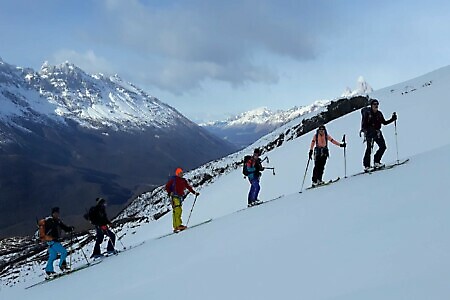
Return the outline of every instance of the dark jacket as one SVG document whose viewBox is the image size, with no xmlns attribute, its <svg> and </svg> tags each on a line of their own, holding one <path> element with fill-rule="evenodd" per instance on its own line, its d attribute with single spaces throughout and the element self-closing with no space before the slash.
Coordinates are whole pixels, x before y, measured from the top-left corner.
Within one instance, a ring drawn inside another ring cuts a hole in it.
<svg viewBox="0 0 450 300">
<path fill-rule="evenodd" d="M 45 230 L 46 236 L 45 240 L 52 241 L 57 241 L 60 239 L 61 235 L 61 229 L 65 231 L 66 232 L 70 232 L 74 229 L 73 228 L 66 225 L 59 219 L 56 219 L 51 216 L 50 216 L 45 219 Z"/>
<path fill-rule="evenodd" d="M 178 176 L 174 176 L 166 183 L 165 188 L 166 190 L 169 195 L 172 193 L 180 197 L 184 198 L 185 196 L 185 190 L 188 189 L 191 193 L 195 194 L 195 193 L 194 189 L 190 186 L 186 179 L 183 178 Z"/>
<path fill-rule="evenodd" d="M 367 133 L 371 133 L 381 129 L 381 125 L 387 125 L 393 122 L 395 120 L 392 118 L 386 121 L 381 111 L 377 111 L 376 113 L 370 108 L 365 108 L 363 112 L 363 114 L 361 126 L 361 130 L 367 132 Z"/>
<path fill-rule="evenodd" d="M 90 208 L 89 214 L 89 218 L 92 224 L 96 226 L 102 226 L 107 225 L 111 223 L 107 216 L 105 204 L 99 204 Z"/>
</svg>

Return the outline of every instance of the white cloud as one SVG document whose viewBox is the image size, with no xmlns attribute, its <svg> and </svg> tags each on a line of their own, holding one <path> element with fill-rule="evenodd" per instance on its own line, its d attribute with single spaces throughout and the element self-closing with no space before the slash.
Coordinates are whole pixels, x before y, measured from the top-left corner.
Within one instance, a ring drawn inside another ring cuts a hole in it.
<svg viewBox="0 0 450 300">
<path fill-rule="evenodd" d="M 324 25 L 317 15 L 326 17 L 331 5 L 320 4 L 316 6 L 305 0 L 301 1 L 240 0 L 218 1 L 193 0 L 164 2 L 158 5 L 146 3 L 136 0 L 125 1 L 113 0 L 104 0 L 106 16 L 104 27 L 95 39 L 109 45 L 121 47 L 139 57 L 143 64 L 131 66 L 135 69 L 141 69 L 145 74 L 146 82 L 159 88 L 178 93 L 199 87 L 206 79 L 227 82 L 234 86 L 254 82 L 261 82 L 269 84 L 278 82 L 280 74 L 263 59 L 258 61 L 254 58 L 266 55 L 274 57 L 287 57 L 295 61 L 313 60 L 320 52 L 320 40 L 317 34 Z M 331 23 L 329 18 L 327 25 Z"/>
<path fill-rule="evenodd" d="M 115 74 L 114 69 L 112 65 L 104 58 L 96 55 L 93 50 L 88 50 L 84 53 L 80 53 L 74 50 L 62 49 L 53 54 L 52 58 L 50 63 L 54 64 L 58 64 L 62 63 L 66 61 L 73 63 L 85 71 L 89 73 L 94 73 Z"/>
</svg>

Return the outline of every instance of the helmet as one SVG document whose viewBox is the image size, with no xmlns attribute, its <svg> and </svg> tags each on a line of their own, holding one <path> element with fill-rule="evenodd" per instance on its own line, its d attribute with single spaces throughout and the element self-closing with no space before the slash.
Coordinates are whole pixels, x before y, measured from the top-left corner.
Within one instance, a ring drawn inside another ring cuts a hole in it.
<svg viewBox="0 0 450 300">
<path fill-rule="evenodd" d="M 261 154 L 261 150 L 259 148 L 255 148 L 253 153 L 256 154 Z"/>
<path fill-rule="evenodd" d="M 373 99 L 370 101 L 370 105 L 378 105 L 379 103 L 379 101 L 375 99 Z"/>
<path fill-rule="evenodd" d="M 320 125 L 318 128 L 318 130 L 326 130 L 325 125 Z"/>
<path fill-rule="evenodd" d="M 175 172 L 175 175 L 179 176 L 182 172 L 183 174 L 183 170 L 181 168 L 177 168 Z"/>
</svg>

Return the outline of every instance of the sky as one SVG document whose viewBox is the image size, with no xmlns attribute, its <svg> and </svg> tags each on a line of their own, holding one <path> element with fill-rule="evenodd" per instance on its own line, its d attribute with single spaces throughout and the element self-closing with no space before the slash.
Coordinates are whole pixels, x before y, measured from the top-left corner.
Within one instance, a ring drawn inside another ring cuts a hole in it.
<svg viewBox="0 0 450 300">
<path fill-rule="evenodd" d="M 86 0 L 82 1 L 32 0 L 3 0 L 0 11 L 0 57 L 8 63 L 38 70 L 45 61 L 56 65 L 68 60 L 90 73 L 117 74 L 125 80 L 135 84 L 197 122 L 221 119 L 255 108 L 288 109 L 294 106 L 308 105 L 314 101 L 332 99 L 340 96 L 347 86 L 354 89 L 360 75 L 376 90 L 418 76 L 450 64 L 450 1 L 399 1 L 251 0 L 208 1 L 204 0 L 145 1 L 139 0 Z"/>
</svg>

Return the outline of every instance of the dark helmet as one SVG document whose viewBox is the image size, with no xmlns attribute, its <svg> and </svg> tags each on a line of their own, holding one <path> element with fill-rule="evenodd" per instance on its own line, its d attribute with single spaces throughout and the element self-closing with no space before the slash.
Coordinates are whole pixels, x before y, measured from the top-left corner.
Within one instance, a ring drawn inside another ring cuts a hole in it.
<svg viewBox="0 0 450 300">
<path fill-rule="evenodd" d="M 51 214 L 55 213 L 59 213 L 60 211 L 59 207 L 53 207 L 51 211 Z"/>
<path fill-rule="evenodd" d="M 96 198 L 97 205 L 101 205 L 105 203 L 106 201 L 106 200 L 100 197 Z"/>
<path fill-rule="evenodd" d="M 318 128 L 318 130 L 326 130 L 325 125 L 320 125 Z"/>
<path fill-rule="evenodd" d="M 259 148 L 255 148 L 253 153 L 256 154 L 261 154 L 261 150 Z"/>
<path fill-rule="evenodd" d="M 370 105 L 379 105 L 379 101 L 375 99 L 373 99 L 370 101 Z"/>
</svg>

